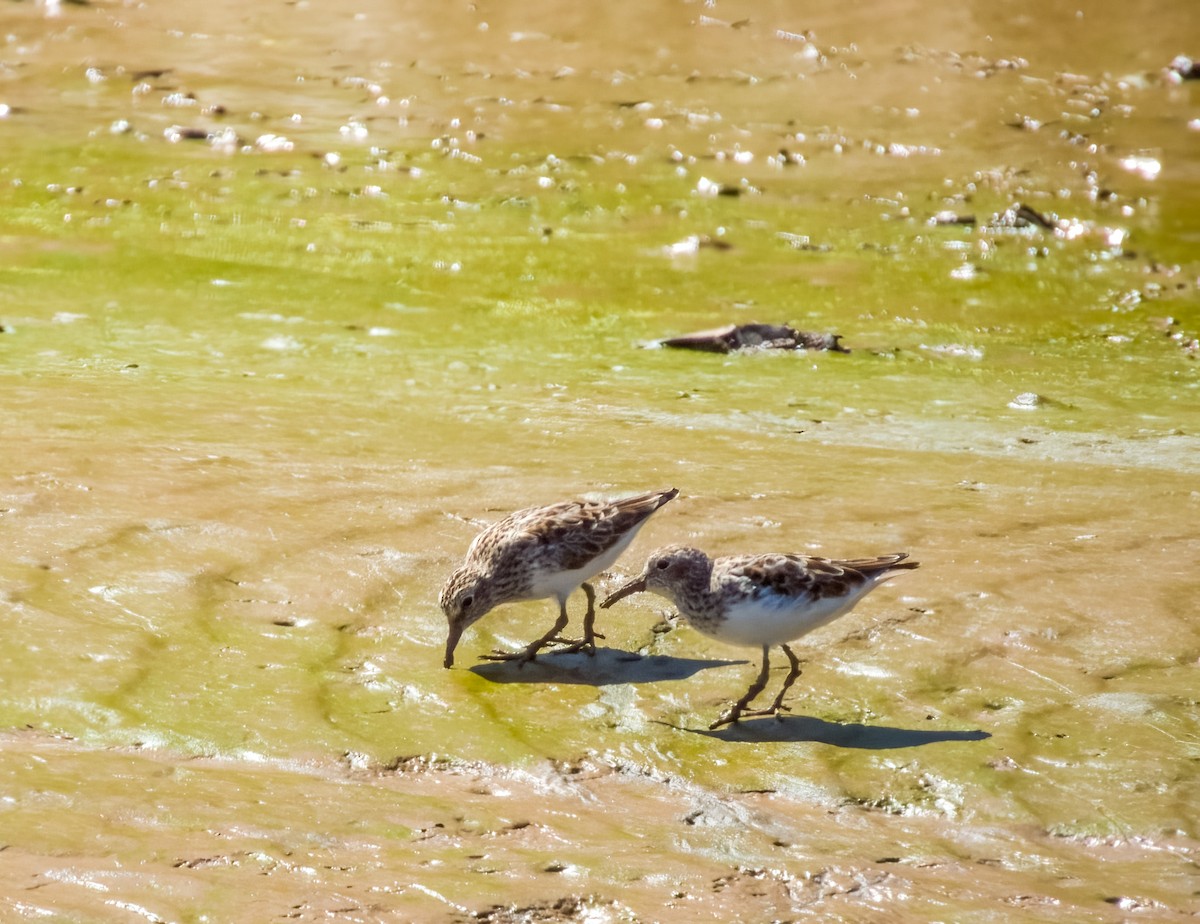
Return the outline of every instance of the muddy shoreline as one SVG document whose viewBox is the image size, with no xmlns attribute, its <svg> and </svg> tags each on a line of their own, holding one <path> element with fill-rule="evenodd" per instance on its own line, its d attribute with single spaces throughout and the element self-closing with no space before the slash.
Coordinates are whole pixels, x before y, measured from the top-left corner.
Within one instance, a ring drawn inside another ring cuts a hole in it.
<svg viewBox="0 0 1200 924">
<path fill-rule="evenodd" d="M 1196 706 L 1200 412 L 1196 81 L 1176 58 L 1195 15 L 1179 4 L 967 8 L 891 3 L 805 12 L 788 3 L 476 4 L 155 3 L 6 3 L 0 65 L 0 385 L 5 391 L 0 493 L 0 918 L 59 921 L 841 921 L 1194 919 L 1197 852 Z M 465 639 L 449 672 L 437 590 L 480 527 L 513 509 L 586 494 L 612 498 L 669 485 L 682 489 L 597 588 L 616 589 L 651 547 L 681 541 L 721 554 L 786 550 L 842 558 L 912 550 L 922 569 L 806 642 L 788 716 L 708 733 L 710 720 L 756 670 L 744 651 L 704 639 L 651 598 L 601 616 L 602 650 L 517 668 L 478 661 L 484 651 L 523 645 L 549 624 L 546 601 L 501 607 Z M 839 335 L 851 350 L 642 348 L 682 332 L 745 330 L 757 320 Z"/>
</svg>

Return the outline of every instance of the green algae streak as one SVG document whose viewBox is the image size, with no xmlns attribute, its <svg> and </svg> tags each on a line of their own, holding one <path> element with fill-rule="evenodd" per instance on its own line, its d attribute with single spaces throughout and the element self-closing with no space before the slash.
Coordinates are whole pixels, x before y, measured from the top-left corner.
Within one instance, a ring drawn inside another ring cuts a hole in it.
<svg viewBox="0 0 1200 924">
<path fill-rule="evenodd" d="M 1200 558 L 1199 85 L 1166 69 L 1195 16 L 1178 3 L 1098 10 L 1025 3 L 989 11 L 883 3 L 816 13 L 787 4 L 464 4 L 118 4 L 7 4 L 0 61 L 0 898 L 5 920 L 484 920 L 723 921 L 994 920 L 1029 912 L 1044 920 L 1182 919 L 1195 910 Z M 785 717 L 708 735 L 707 724 L 752 676 L 754 655 L 670 625 L 657 601 L 634 599 L 602 614 L 603 651 L 517 667 L 474 664 L 491 647 L 520 645 L 552 624 L 550 602 L 503 607 L 465 635 L 455 671 L 443 671 L 438 588 L 481 525 L 519 507 L 586 493 L 614 495 L 675 486 L 682 496 L 648 525 L 618 571 L 630 574 L 655 544 L 685 540 L 716 554 L 776 550 L 854 557 L 908 549 L 923 565 L 802 645 L 806 662 Z M 841 334 L 852 353 L 705 354 L 654 348 L 657 339 L 749 320 Z"/>
</svg>

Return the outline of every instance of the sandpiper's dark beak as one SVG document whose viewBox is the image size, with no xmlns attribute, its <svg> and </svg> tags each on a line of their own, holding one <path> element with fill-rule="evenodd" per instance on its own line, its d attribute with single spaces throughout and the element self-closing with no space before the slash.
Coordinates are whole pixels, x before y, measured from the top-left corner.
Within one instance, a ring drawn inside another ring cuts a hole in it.
<svg viewBox="0 0 1200 924">
<path fill-rule="evenodd" d="M 444 661 L 444 667 L 448 669 L 452 667 L 454 659 L 454 652 L 463 631 L 463 627 L 450 624 L 449 633 L 447 640 Z"/>
<path fill-rule="evenodd" d="M 644 574 L 621 587 L 609 595 L 600 605 L 601 608 L 607 608 L 619 600 L 629 595 L 646 590 L 646 577 Z"/>
</svg>

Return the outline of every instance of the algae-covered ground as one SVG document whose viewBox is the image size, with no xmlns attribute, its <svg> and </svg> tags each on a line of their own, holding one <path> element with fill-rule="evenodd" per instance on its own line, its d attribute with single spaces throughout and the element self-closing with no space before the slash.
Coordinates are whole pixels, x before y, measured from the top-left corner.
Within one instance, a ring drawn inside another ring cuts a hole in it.
<svg viewBox="0 0 1200 924">
<path fill-rule="evenodd" d="M 867 4 L 821 11 L 782 2 L 558 3 L 91 2 L 0 5 L 0 918 L 56 921 L 781 921 L 1186 920 L 1199 913 L 1200 677 L 1200 81 L 1185 60 L 1198 20 L 1187 4 Z M 554 618 L 548 600 L 501 607 L 467 633 L 448 672 L 437 592 L 480 528 L 519 506 L 674 487 L 682 494 L 652 519 L 600 589 L 613 589 L 657 544 L 688 541 L 714 554 L 782 550 L 852 558 L 906 549 L 922 564 L 797 646 L 805 662 L 785 715 L 710 732 L 708 725 L 754 676 L 756 654 L 701 637 L 654 596 L 602 611 L 598 654 L 550 655 L 522 668 L 479 659 L 543 634 Z M 841 335 L 849 353 L 762 351 L 724 355 L 655 348 L 660 338 L 752 320 Z"/>
</svg>

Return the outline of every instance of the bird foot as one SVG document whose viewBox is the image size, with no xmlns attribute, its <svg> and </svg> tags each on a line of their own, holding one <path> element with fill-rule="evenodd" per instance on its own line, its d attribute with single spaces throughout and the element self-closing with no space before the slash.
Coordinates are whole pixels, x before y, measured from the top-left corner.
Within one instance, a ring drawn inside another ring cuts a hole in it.
<svg viewBox="0 0 1200 924">
<path fill-rule="evenodd" d="M 564 647 L 557 649 L 557 653 L 573 653 L 582 651 L 592 657 L 596 652 L 595 638 L 604 639 L 604 635 L 597 633 L 590 633 L 582 639 L 571 639 L 560 637 L 553 637 L 550 642 Z"/>
<path fill-rule="evenodd" d="M 776 704 L 764 709 L 747 710 L 740 704 L 736 704 L 709 726 L 709 730 L 715 730 L 725 725 L 735 724 L 745 717 L 779 716 L 780 712 L 789 711 L 788 707 Z"/>
<path fill-rule="evenodd" d="M 490 653 L 481 656 L 483 660 L 500 662 L 509 661 L 515 661 L 519 668 L 536 659 L 537 654 L 543 646 L 539 644 L 529 646 L 518 651 L 512 652 L 496 649 Z"/>
<path fill-rule="evenodd" d="M 724 725 L 737 723 L 742 715 L 742 710 L 735 706 L 727 711 L 709 726 L 709 730 L 716 730 Z"/>
<path fill-rule="evenodd" d="M 751 717 L 774 716 L 779 717 L 782 712 L 790 712 L 790 707 L 779 705 L 763 709 L 744 711 L 741 713 L 741 717 Z"/>
<path fill-rule="evenodd" d="M 589 655 L 594 655 L 596 650 L 595 639 L 605 639 L 603 634 L 591 632 L 582 639 L 570 639 L 555 635 L 540 639 L 520 650 L 513 652 L 495 649 L 491 653 L 481 656 L 486 661 L 516 661 L 519 667 L 536 659 L 537 654 L 543 649 L 551 645 L 563 645 L 557 652 L 568 653 L 584 651 Z"/>
</svg>

